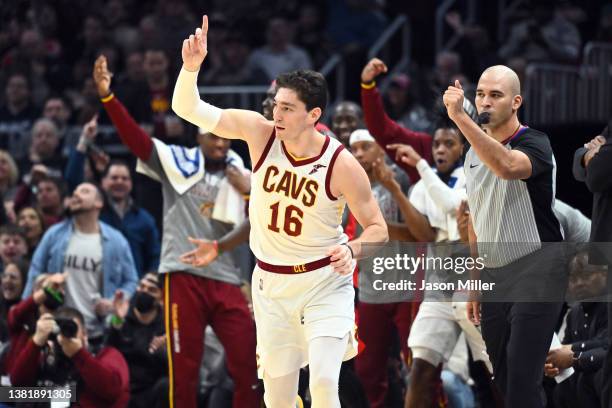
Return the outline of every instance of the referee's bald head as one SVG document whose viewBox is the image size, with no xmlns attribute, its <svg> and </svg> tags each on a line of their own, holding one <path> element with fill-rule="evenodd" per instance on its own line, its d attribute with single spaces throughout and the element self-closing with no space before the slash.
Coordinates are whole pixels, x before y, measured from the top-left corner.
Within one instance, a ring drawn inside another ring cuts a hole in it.
<svg viewBox="0 0 612 408">
<path fill-rule="evenodd" d="M 520 82 L 519 78 L 515 71 L 508 67 L 503 65 L 497 65 L 487 68 L 482 74 L 479 82 L 485 79 L 497 83 L 513 96 L 521 95 Z"/>
</svg>

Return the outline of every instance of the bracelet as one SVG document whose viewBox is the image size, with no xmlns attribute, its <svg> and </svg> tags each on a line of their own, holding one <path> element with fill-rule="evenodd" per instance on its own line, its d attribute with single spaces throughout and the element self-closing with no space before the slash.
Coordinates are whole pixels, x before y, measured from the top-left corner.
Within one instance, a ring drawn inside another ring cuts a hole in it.
<svg viewBox="0 0 612 408">
<path fill-rule="evenodd" d="M 106 103 L 110 101 L 110 100 L 114 98 L 114 93 L 111 92 L 109 95 L 103 98 L 100 98 L 100 99 L 102 103 Z"/>
<path fill-rule="evenodd" d="M 367 90 L 372 89 L 377 86 L 375 81 L 372 81 L 368 83 L 363 83 L 362 81 L 361 86 L 362 88 Z"/>
<path fill-rule="evenodd" d="M 117 326 L 119 326 L 123 324 L 124 323 L 124 319 L 123 319 L 118 316 L 114 314 L 113 314 L 110 321 L 112 325 Z"/>
<path fill-rule="evenodd" d="M 351 259 L 354 259 L 354 254 L 353 250 L 350 245 L 347 244 L 349 243 L 345 243 L 342 245 L 345 245 L 349 250 L 351 254 Z"/>
</svg>

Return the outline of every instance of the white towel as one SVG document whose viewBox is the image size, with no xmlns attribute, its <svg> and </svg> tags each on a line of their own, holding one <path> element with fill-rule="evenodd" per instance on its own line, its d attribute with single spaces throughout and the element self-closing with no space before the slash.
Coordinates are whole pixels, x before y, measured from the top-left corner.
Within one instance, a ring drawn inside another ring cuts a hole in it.
<svg viewBox="0 0 612 408">
<path fill-rule="evenodd" d="M 172 187 L 181 195 L 203 178 L 204 174 L 204 157 L 201 152 L 199 147 L 190 148 L 174 145 L 167 145 L 158 139 L 153 138 L 154 145 L 160 160 L 163 169 Z M 138 160 L 136 170 L 139 173 L 147 175 L 153 179 L 161 182 L 159 175 L 150 169 L 148 165 L 140 160 Z"/>
<path fill-rule="evenodd" d="M 213 209 L 212 218 L 226 223 L 238 225 L 246 218 L 245 211 L 245 200 L 241 193 L 234 188 L 226 177 L 219 182 L 219 188 Z M 228 165 L 232 165 L 236 167 L 245 175 L 250 175 L 250 171 L 245 168 L 243 161 L 237 153 L 230 149 L 228 152 Z"/>
<path fill-rule="evenodd" d="M 153 137 L 154 144 L 164 171 L 170 183 L 177 193 L 181 195 L 187 191 L 204 177 L 204 158 L 198 146 L 189 149 L 181 146 L 168 145 Z M 231 224 L 240 224 L 245 218 L 245 198 L 231 184 L 225 176 L 219 183 L 219 188 L 211 217 L 219 221 Z M 234 151 L 230 149 L 227 155 L 227 163 L 236 167 L 246 175 L 250 175 L 250 171 L 245 168 L 242 158 Z M 136 171 L 161 182 L 159 175 L 152 171 L 146 163 L 138 159 Z"/>
</svg>

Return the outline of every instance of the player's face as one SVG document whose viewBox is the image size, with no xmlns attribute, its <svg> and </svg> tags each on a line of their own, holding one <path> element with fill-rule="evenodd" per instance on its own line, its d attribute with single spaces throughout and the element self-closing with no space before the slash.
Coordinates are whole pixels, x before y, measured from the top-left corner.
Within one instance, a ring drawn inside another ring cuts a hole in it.
<svg viewBox="0 0 612 408">
<path fill-rule="evenodd" d="M 370 172 L 372 169 L 372 164 L 379 158 L 383 157 L 383 153 L 379 146 L 375 142 L 367 141 L 362 141 L 358 142 L 354 142 L 350 147 L 351 152 L 366 172 Z"/>
<path fill-rule="evenodd" d="M 273 118 L 275 125 L 276 135 L 283 141 L 296 139 L 301 133 L 309 127 L 313 126 L 317 119 L 312 117 L 311 112 L 306 111 L 306 106 L 298 97 L 297 93 L 291 89 L 285 88 L 279 88 L 274 99 Z"/>
<path fill-rule="evenodd" d="M 448 174 L 453 168 L 455 164 L 460 158 L 463 152 L 463 144 L 459 135 L 456 130 L 440 128 L 435 131 L 432 147 L 432 152 L 436 168 L 440 174 Z"/>
<path fill-rule="evenodd" d="M 476 106 L 478 113 L 488 112 L 490 116 L 489 124 L 483 125 L 484 129 L 489 128 L 494 129 L 506 123 L 515 114 L 520 105 L 521 97 L 517 95 L 513 95 L 511 88 L 501 79 L 493 74 L 484 73 L 481 77 L 478 83 L 475 100 Z"/>
</svg>

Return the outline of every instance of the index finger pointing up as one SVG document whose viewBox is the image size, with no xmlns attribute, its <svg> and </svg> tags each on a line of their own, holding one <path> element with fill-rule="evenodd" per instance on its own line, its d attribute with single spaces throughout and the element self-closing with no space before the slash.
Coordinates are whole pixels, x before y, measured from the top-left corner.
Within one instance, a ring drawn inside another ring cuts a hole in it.
<svg viewBox="0 0 612 408">
<path fill-rule="evenodd" d="M 202 25 L 201 30 L 202 28 L 202 33 L 204 36 L 207 35 L 208 27 L 208 19 L 207 15 L 204 15 L 202 21 Z"/>
</svg>

